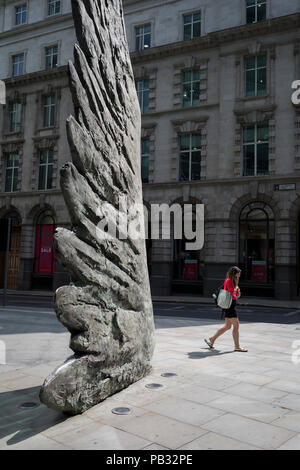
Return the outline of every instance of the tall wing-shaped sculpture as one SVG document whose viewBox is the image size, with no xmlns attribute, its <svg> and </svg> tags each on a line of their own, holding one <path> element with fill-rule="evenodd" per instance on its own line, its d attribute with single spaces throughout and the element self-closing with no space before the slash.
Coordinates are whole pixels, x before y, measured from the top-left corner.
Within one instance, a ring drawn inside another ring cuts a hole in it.
<svg viewBox="0 0 300 470">
<path fill-rule="evenodd" d="M 61 186 L 72 222 L 72 230 L 58 228 L 55 237 L 56 254 L 71 276 L 72 284 L 57 289 L 55 297 L 55 310 L 58 318 L 71 334 L 70 347 L 75 354 L 46 378 L 40 392 L 40 400 L 48 406 L 72 414 L 80 413 L 149 373 L 154 346 L 154 324 L 145 249 L 145 241 L 131 233 L 126 237 L 109 237 L 102 223 L 104 219 L 111 226 L 124 219 L 126 210 L 119 204 L 120 198 L 127 201 L 127 207 L 142 206 L 142 189 L 140 171 L 140 112 L 126 39 L 121 0 L 71 0 L 78 43 L 74 49 L 74 64 L 69 63 L 70 85 L 76 115 L 67 119 L 67 133 L 72 156 L 72 163 L 67 163 L 61 171 Z M 142 211 L 131 210 L 127 226 L 143 227 L 144 221 Z"/>
</svg>

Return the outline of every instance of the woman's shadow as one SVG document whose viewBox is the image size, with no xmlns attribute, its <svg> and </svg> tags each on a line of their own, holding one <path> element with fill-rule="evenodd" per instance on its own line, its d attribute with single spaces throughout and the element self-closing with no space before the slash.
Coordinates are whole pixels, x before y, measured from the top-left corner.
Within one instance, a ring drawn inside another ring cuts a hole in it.
<svg viewBox="0 0 300 470">
<path fill-rule="evenodd" d="M 217 356 L 223 355 L 226 354 L 234 353 L 234 350 L 230 351 L 221 351 L 216 349 L 204 348 L 202 348 L 207 350 L 205 351 L 199 351 L 189 352 L 188 355 L 189 359 L 201 359 L 206 357 Z"/>
</svg>

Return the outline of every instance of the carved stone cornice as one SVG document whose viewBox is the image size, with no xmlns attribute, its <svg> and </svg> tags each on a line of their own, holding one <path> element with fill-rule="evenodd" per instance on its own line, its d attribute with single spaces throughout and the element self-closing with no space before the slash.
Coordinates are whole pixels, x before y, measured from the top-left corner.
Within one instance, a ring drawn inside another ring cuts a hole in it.
<svg viewBox="0 0 300 470">
<path fill-rule="evenodd" d="M 300 13 L 270 19 L 259 23 L 249 24 L 210 33 L 205 36 L 191 40 L 178 42 L 131 53 L 131 60 L 133 64 L 167 56 L 175 56 L 181 54 L 191 54 L 196 50 L 203 50 L 222 46 L 226 43 L 237 41 L 243 41 L 265 35 L 299 29 L 300 23 Z"/>
<path fill-rule="evenodd" d="M 189 119 L 185 119 L 171 120 L 171 122 L 176 132 L 185 132 L 189 131 L 190 132 L 194 131 L 199 130 L 204 127 L 209 118 L 209 116 L 203 116 L 196 118 L 197 117 L 192 117 Z"/>
<path fill-rule="evenodd" d="M 62 77 L 67 77 L 67 66 L 65 65 L 52 69 L 46 70 L 42 70 L 35 72 L 25 74 L 21 76 L 8 78 L 4 80 L 5 84 L 7 88 L 11 88 L 15 86 L 25 85 L 26 84 L 30 84 L 33 82 L 44 82 L 47 80 L 51 80 Z"/>
<path fill-rule="evenodd" d="M 33 140 L 36 147 L 40 149 L 44 148 L 46 149 L 52 147 L 59 138 L 60 137 L 58 134 L 54 134 L 54 135 L 43 136 L 33 137 L 32 140 Z"/>
<path fill-rule="evenodd" d="M 55 25 L 70 20 L 70 27 L 73 23 L 72 13 L 68 13 L 66 14 L 58 15 L 54 15 L 46 18 L 40 21 L 25 24 L 21 26 L 14 27 L 6 31 L 0 33 L 0 41 L 11 37 L 15 38 L 18 34 L 22 35 L 29 31 L 37 30 L 55 24 Z"/>
<path fill-rule="evenodd" d="M 277 105 L 275 105 L 256 106 L 254 109 L 235 109 L 234 112 L 237 118 L 237 122 L 243 124 L 255 122 L 265 121 L 273 118 Z"/>
</svg>

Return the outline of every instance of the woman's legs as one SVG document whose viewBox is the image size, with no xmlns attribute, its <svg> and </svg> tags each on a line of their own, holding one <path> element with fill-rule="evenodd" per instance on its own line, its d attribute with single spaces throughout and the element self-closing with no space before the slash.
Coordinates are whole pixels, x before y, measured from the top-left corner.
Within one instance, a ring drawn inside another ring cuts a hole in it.
<svg viewBox="0 0 300 470">
<path fill-rule="evenodd" d="M 230 319 L 233 326 L 233 330 L 232 334 L 234 342 L 235 348 L 236 349 L 240 349 L 239 340 L 239 322 L 238 318 L 234 318 Z"/>
<path fill-rule="evenodd" d="M 241 348 L 239 342 L 239 322 L 238 318 L 232 318 L 230 320 L 233 326 L 233 330 L 232 334 L 234 342 L 235 348 L 235 350 L 238 350 L 243 352 L 247 352 L 247 349 Z"/>
<path fill-rule="evenodd" d="M 225 318 L 225 325 L 218 330 L 215 335 L 209 338 L 211 345 L 212 347 L 217 338 L 223 334 L 230 329 L 231 329 L 231 323 L 229 318 Z"/>
</svg>

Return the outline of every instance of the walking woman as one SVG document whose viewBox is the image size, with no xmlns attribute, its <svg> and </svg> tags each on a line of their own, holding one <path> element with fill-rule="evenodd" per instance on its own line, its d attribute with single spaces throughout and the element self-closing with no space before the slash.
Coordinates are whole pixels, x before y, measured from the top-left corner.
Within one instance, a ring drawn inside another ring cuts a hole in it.
<svg viewBox="0 0 300 470">
<path fill-rule="evenodd" d="M 238 285 L 241 271 L 238 267 L 234 266 L 228 270 L 224 284 L 224 290 L 229 291 L 232 297 L 232 302 L 230 308 L 222 311 L 225 315 L 225 325 L 218 330 L 215 335 L 209 338 L 209 340 L 205 339 L 205 341 L 211 349 L 214 349 L 214 344 L 217 338 L 227 331 L 233 327 L 232 333 L 235 347 L 235 351 L 243 352 L 247 352 L 248 350 L 244 348 L 240 347 L 239 338 L 239 320 L 236 311 L 236 305 L 237 299 L 239 299 L 241 295 L 240 289 Z"/>
</svg>

